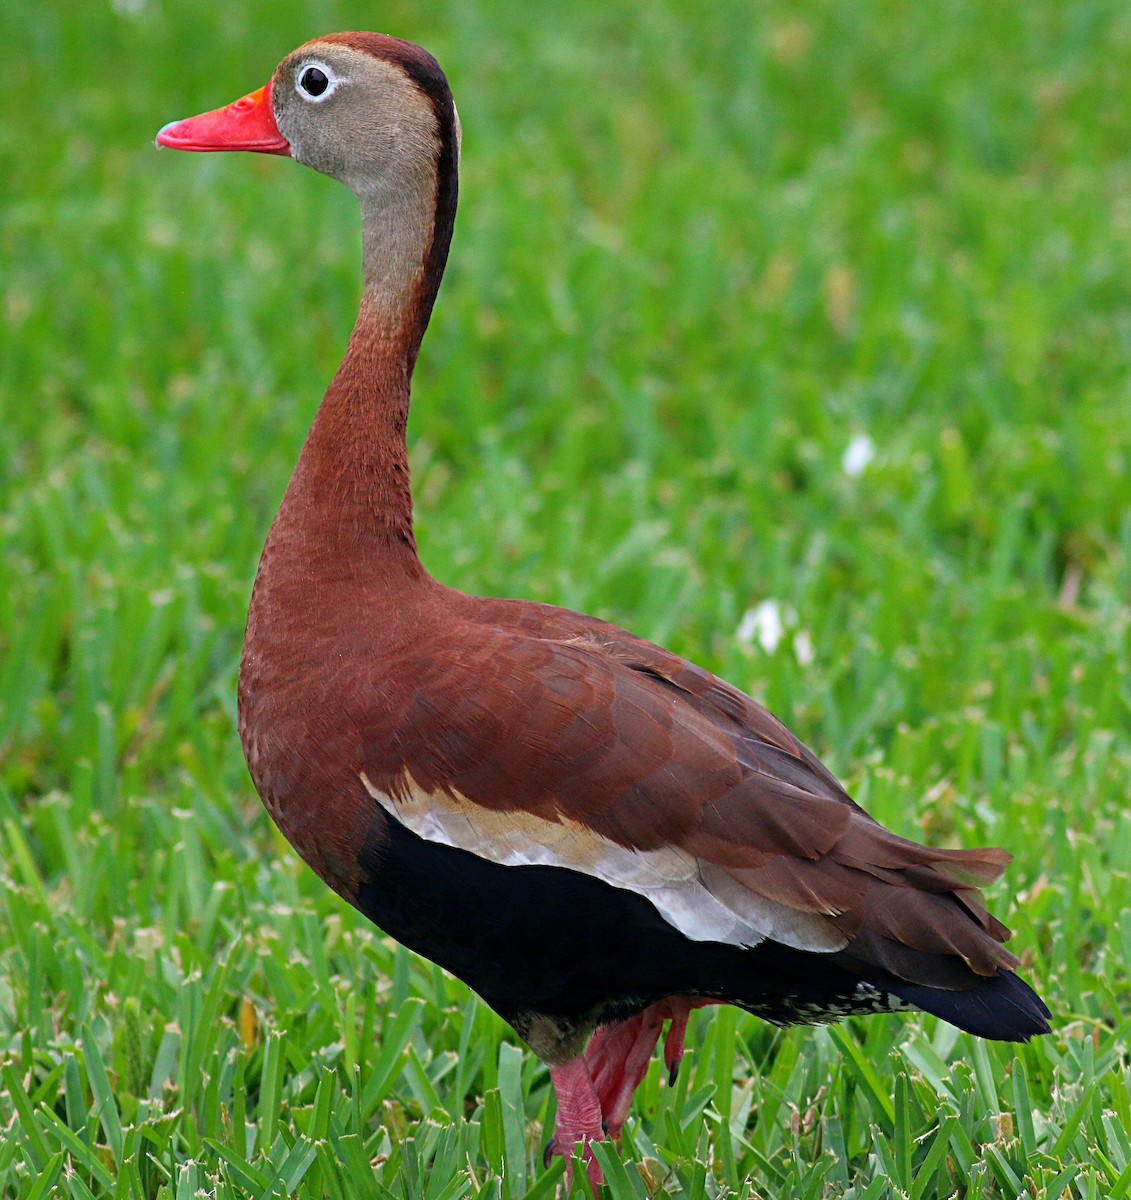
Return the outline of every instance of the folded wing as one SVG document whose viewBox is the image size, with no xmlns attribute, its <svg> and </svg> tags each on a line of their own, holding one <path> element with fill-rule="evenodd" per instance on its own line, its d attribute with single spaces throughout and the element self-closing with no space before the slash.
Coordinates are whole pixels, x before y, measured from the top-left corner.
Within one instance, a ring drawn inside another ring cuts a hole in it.
<svg viewBox="0 0 1131 1200">
<path fill-rule="evenodd" d="M 987 913 L 978 888 L 999 876 L 1009 857 L 1001 850 L 940 850 L 919 846 L 886 830 L 855 805 L 828 771 L 769 712 L 733 687 L 666 651 L 600 622 L 547 608 L 541 629 L 509 629 L 504 622 L 478 625 L 457 654 L 430 655 L 434 673 L 418 680 L 393 738 L 368 752 L 362 782 L 387 813 L 417 834 L 505 866 L 546 865 L 582 872 L 646 897 L 669 923 L 690 939 L 753 947 L 768 938 L 796 949 L 827 953 L 854 969 L 879 968 L 914 984 L 965 989 L 1017 962 L 1002 946 L 1010 931 Z"/>
</svg>

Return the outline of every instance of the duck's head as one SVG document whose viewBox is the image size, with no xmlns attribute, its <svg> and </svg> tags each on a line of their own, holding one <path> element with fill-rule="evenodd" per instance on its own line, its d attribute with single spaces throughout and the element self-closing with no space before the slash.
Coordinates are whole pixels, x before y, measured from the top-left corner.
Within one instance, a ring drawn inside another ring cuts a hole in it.
<svg viewBox="0 0 1131 1200">
<path fill-rule="evenodd" d="M 265 86 L 222 108 L 165 125 L 157 135 L 157 144 L 190 151 L 247 150 L 288 156 L 323 173 L 340 179 L 362 198 L 387 189 L 391 181 L 418 174 L 433 178 L 444 173 L 443 154 L 458 155 L 459 124 L 446 79 L 435 59 L 417 45 L 380 34 L 355 32 L 328 35 L 308 42 L 285 57 Z"/>
<path fill-rule="evenodd" d="M 222 108 L 168 124 L 157 133 L 157 144 L 192 151 L 247 150 L 288 156 L 347 184 L 362 201 L 363 254 L 367 296 L 387 312 L 400 314 L 415 346 L 426 327 L 448 252 L 456 206 L 460 126 L 447 80 L 432 55 L 412 43 L 377 33 L 338 33 L 312 40 L 285 57 L 265 86 Z"/>
</svg>

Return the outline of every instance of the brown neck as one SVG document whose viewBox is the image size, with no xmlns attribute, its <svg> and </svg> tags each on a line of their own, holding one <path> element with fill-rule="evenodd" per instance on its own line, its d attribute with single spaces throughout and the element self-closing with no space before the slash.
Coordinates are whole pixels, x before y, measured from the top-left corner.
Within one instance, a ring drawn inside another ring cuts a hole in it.
<svg viewBox="0 0 1131 1200">
<path fill-rule="evenodd" d="M 387 580 L 423 578 L 414 537 L 406 434 L 412 373 L 444 269 L 453 228 L 457 191 L 457 136 L 450 94 L 441 75 L 442 91 L 434 96 L 421 87 L 432 103 L 437 129 L 435 170 L 405 181 L 405 188 L 393 198 L 383 185 L 359 193 L 362 211 L 364 295 L 345 357 L 318 411 L 276 522 L 276 534 L 299 521 L 305 526 L 299 543 L 323 563 L 337 562 L 352 573 L 374 567 Z"/>
<path fill-rule="evenodd" d="M 318 411 L 299 460 L 280 515 L 302 497 L 297 507 L 325 538 L 335 543 L 334 549 L 348 556 L 394 555 L 410 562 L 416 560 L 406 436 L 412 367 L 419 343 L 411 310 L 393 314 L 366 292 L 345 356 Z"/>
</svg>

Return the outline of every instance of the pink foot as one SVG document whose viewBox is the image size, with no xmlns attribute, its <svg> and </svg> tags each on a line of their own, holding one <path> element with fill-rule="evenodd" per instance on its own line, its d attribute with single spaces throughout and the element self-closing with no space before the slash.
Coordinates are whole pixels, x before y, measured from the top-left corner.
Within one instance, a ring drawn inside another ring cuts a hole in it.
<svg viewBox="0 0 1131 1200">
<path fill-rule="evenodd" d="M 608 1137 L 619 1139 L 635 1091 L 647 1071 L 648 1065 L 663 1028 L 663 1019 L 655 1005 L 635 1017 L 597 1029 L 584 1056 L 600 1102 Z"/>
<path fill-rule="evenodd" d="M 557 1098 L 558 1112 L 554 1134 L 546 1147 L 543 1160 L 548 1167 L 551 1156 L 559 1153 L 567 1158 L 567 1184 L 572 1181 L 572 1150 L 579 1141 L 584 1145 L 583 1157 L 591 1185 L 603 1183 L 603 1174 L 592 1153 L 591 1143 L 608 1138 L 619 1139 L 635 1091 L 644 1077 L 666 1021 L 671 1022 L 663 1048 L 670 1085 L 674 1085 L 684 1050 L 689 1012 L 716 1001 L 670 996 L 628 1019 L 599 1027 L 594 1033 L 584 1054 L 566 1063 L 549 1069 Z"/>
<path fill-rule="evenodd" d="M 674 1086 L 678 1076 L 679 1067 L 684 1053 L 686 1034 L 690 1011 L 718 1002 L 705 999 L 693 999 L 685 997 L 670 997 L 655 1007 L 666 1009 L 664 1015 L 671 1020 L 664 1046 L 664 1059 L 668 1072 L 669 1086 Z"/>
<path fill-rule="evenodd" d="M 623 1021 L 600 1027 L 594 1034 L 584 1056 L 600 1102 L 608 1136 L 619 1139 L 635 1091 L 646 1074 L 650 1060 L 667 1020 L 672 1021 L 664 1045 L 664 1058 L 668 1071 L 669 1085 L 674 1085 L 683 1053 L 690 1012 L 714 1001 L 683 997 L 669 997 L 650 1006 L 641 1013 Z"/>
</svg>

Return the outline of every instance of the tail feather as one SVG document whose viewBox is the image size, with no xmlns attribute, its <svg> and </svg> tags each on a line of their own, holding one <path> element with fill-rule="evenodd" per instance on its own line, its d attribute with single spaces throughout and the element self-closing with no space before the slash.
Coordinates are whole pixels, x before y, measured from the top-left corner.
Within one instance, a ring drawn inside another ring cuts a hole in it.
<svg viewBox="0 0 1131 1200">
<path fill-rule="evenodd" d="M 1001 971 L 968 990 L 953 991 L 900 981 L 888 982 L 882 985 L 885 990 L 917 1008 L 937 1016 L 963 1030 L 987 1039 L 1018 1042 L 1049 1032 L 1050 1011 L 1036 992 L 1012 971 Z"/>
</svg>

